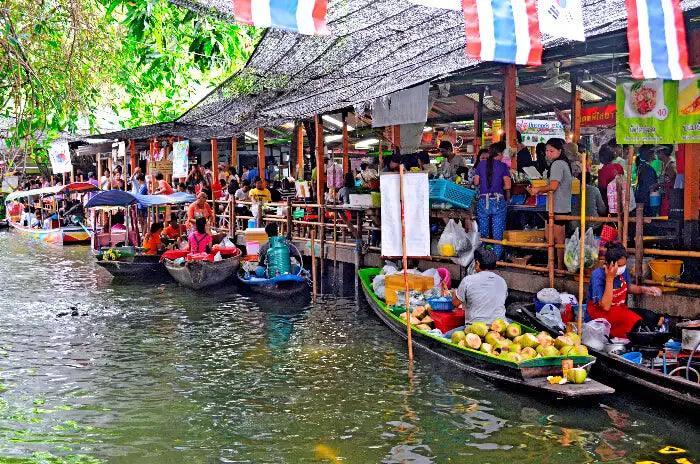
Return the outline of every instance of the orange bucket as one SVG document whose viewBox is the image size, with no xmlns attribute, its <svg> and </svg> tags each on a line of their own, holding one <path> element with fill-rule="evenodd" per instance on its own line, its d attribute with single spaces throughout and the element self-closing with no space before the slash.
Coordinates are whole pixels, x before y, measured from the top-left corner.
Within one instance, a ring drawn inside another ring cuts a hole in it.
<svg viewBox="0 0 700 464">
<path fill-rule="evenodd" d="M 651 279 L 662 284 L 669 281 L 679 281 L 683 271 L 683 261 L 679 260 L 654 259 L 648 263 L 651 273 Z"/>
</svg>

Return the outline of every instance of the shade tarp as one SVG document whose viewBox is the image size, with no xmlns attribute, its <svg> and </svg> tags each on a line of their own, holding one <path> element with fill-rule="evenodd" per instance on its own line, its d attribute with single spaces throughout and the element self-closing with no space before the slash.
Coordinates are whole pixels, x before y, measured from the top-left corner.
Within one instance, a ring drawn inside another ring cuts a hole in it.
<svg viewBox="0 0 700 464">
<path fill-rule="evenodd" d="M 195 196 L 182 192 L 177 192 L 170 195 L 136 195 L 120 190 L 110 190 L 97 193 L 94 197 L 90 199 L 86 205 L 87 208 L 120 206 L 124 207 L 134 204 L 138 204 L 145 207 L 189 203 L 195 201 Z"/>
<path fill-rule="evenodd" d="M 5 200 L 7 202 L 20 198 L 35 196 L 40 196 L 55 195 L 60 193 L 77 192 L 84 192 L 97 190 L 96 186 L 88 182 L 75 182 L 65 185 L 59 185 L 48 187 L 13 192 L 8 195 Z"/>
</svg>

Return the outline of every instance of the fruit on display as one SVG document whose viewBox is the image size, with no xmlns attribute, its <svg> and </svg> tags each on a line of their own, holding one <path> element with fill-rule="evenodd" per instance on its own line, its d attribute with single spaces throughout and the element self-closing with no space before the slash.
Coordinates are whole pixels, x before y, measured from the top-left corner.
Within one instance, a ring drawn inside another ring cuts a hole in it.
<svg viewBox="0 0 700 464">
<path fill-rule="evenodd" d="M 478 350 L 482 343 L 481 339 L 477 334 L 471 333 L 467 333 L 465 339 L 466 345 L 471 348 L 476 350 L 477 348 Z"/>
<path fill-rule="evenodd" d="M 508 349 L 510 352 L 519 353 L 522 351 L 522 348 L 520 344 L 516 343 L 511 343 L 508 348 Z"/>
<path fill-rule="evenodd" d="M 412 315 L 418 319 L 421 320 L 428 315 L 428 313 L 424 306 L 418 306 L 413 310 Z"/>
<path fill-rule="evenodd" d="M 570 383 L 580 384 L 584 383 L 587 377 L 587 371 L 582 368 L 572 368 L 567 370 L 566 375 L 567 381 L 572 382 Z"/>
<path fill-rule="evenodd" d="M 519 342 L 523 347 L 527 347 L 534 348 L 538 346 L 539 342 L 537 338 L 534 334 L 530 333 L 525 333 L 522 337 L 519 341 Z"/>
<path fill-rule="evenodd" d="M 566 336 L 570 338 L 570 339 L 573 343 L 573 345 L 580 345 L 581 343 L 581 339 L 579 335 L 573 332 L 570 332 L 566 333 Z"/>
<path fill-rule="evenodd" d="M 492 322 L 491 327 L 491 331 L 493 331 L 499 333 L 500 335 L 504 335 L 507 327 L 508 325 L 506 321 L 502 319 L 497 319 Z"/>
<path fill-rule="evenodd" d="M 554 341 L 554 340 L 547 332 L 542 331 L 536 336 L 537 340 L 537 343 L 544 346 L 553 345 Z"/>
<path fill-rule="evenodd" d="M 485 337 L 486 335 L 489 331 L 489 327 L 486 323 L 482 322 L 473 322 L 469 327 L 469 331 L 479 336 L 480 337 Z"/>
<path fill-rule="evenodd" d="M 525 347 L 519 353 L 523 360 L 532 359 L 533 359 L 537 356 L 537 352 L 533 348 L 529 347 Z"/>
<path fill-rule="evenodd" d="M 560 356 L 559 350 L 557 350 L 554 346 L 550 345 L 544 347 L 541 353 L 543 357 L 549 357 Z"/>
<path fill-rule="evenodd" d="M 498 348 L 503 351 L 509 351 L 509 348 L 512 343 L 510 339 L 504 338 L 503 338 L 498 340 Z"/>
<path fill-rule="evenodd" d="M 489 353 L 489 354 L 493 352 L 493 347 L 491 344 L 487 343 L 482 343 L 479 350 L 485 353 Z"/>
<path fill-rule="evenodd" d="M 589 356 L 588 349 L 585 345 L 579 344 L 581 345 L 578 345 L 574 346 L 570 353 L 570 355 L 581 356 Z"/>
<path fill-rule="evenodd" d="M 506 336 L 511 339 L 513 339 L 519 336 L 520 336 L 522 331 L 520 325 L 515 323 L 512 323 L 507 326 L 506 331 Z"/>
<path fill-rule="evenodd" d="M 458 344 L 460 340 L 461 341 L 464 341 L 466 338 L 466 334 L 462 331 L 456 331 L 452 334 L 451 339 L 452 343 Z"/>
<path fill-rule="evenodd" d="M 486 342 L 493 346 L 498 347 L 498 342 L 501 338 L 500 334 L 497 332 L 492 331 L 488 333 L 487 333 L 485 337 L 484 338 L 485 342 Z"/>
<path fill-rule="evenodd" d="M 560 354 L 564 356 L 570 355 L 570 353 L 574 348 L 574 346 L 568 345 L 564 345 L 560 350 Z"/>
<path fill-rule="evenodd" d="M 417 329 L 425 331 L 430 331 L 431 329 L 431 327 L 427 324 L 422 323 L 415 326 L 416 328 Z"/>
<path fill-rule="evenodd" d="M 573 346 L 574 344 L 572 340 L 567 336 L 565 335 L 557 337 L 554 341 L 554 347 L 559 350 L 560 350 L 565 346 Z"/>
<path fill-rule="evenodd" d="M 517 344 L 521 344 L 521 342 L 523 335 L 519 335 L 513 338 L 513 342 Z"/>
</svg>

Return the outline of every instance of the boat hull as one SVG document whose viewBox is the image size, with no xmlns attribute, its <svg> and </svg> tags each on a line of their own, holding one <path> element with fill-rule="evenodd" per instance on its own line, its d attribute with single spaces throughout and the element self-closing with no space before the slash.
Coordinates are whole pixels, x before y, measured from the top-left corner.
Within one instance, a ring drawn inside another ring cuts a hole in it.
<svg viewBox="0 0 700 464">
<path fill-rule="evenodd" d="M 89 232 L 78 226 L 72 226 L 53 229 L 35 229 L 24 227 L 16 223 L 9 223 L 14 230 L 29 238 L 47 243 L 59 245 L 84 244 L 89 243 L 91 237 Z"/>
<path fill-rule="evenodd" d="M 180 284 L 192 289 L 197 290 L 219 284 L 230 278 L 237 271 L 239 263 L 239 258 L 226 258 L 219 261 L 191 261 L 180 265 L 171 260 L 164 260 L 165 267 L 170 275 Z"/>
<path fill-rule="evenodd" d="M 590 352 L 597 358 L 597 363 L 593 368 L 593 372 L 622 385 L 626 384 L 628 391 L 631 383 L 634 387 L 637 392 L 637 386 L 643 389 L 648 393 L 652 393 L 657 401 L 660 395 L 677 405 L 685 408 L 689 407 L 696 411 L 700 411 L 700 383 L 692 382 L 680 377 L 671 377 L 636 364 L 626 360 L 620 356 L 615 355 L 589 348 Z M 509 311 L 516 318 L 523 322 L 554 334 L 555 331 L 541 323 L 535 316 L 534 307 L 530 308 L 531 305 L 524 304 Z"/>
<path fill-rule="evenodd" d="M 138 283 L 139 282 L 165 282 L 173 280 L 158 256 L 140 255 L 142 256 L 135 256 L 132 261 L 112 261 L 98 260 L 96 264 L 108 271 L 116 279 Z"/>
<path fill-rule="evenodd" d="M 527 390 L 536 393 L 544 393 L 558 397 L 579 398 L 604 395 L 614 393 L 613 389 L 594 380 L 589 381 L 581 385 L 566 384 L 562 385 L 551 385 L 546 379 L 546 375 L 557 373 L 553 369 L 543 368 L 532 369 L 520 368 L 515 364 L 504 361 L 479 353 L 474 353 L 459 348 L 439 338 L 417 330 L 412 331 L 412 341 L 414 348 L 427 352 L 442 361 L 453 365 L 463 371 L 476 374 L 489 380 Z M 378 317 L 392 330 L 404 339 L 407 339 L 407 327 L 400 319 L 393 316 L 376 298 L 371 287 L 371 271 L 376 274 L 379 270 L 369 269 L 360 270 L 362 289 L 368 303 Z M 558 373 L 561 374 L 561 367 L 557 367 Z"/>
<path fill-rule="evenodd" d="M 238 275 L 238 282 L 244 288 L 252 292 L 271 297 L 292 298 L 309 293 L 309 287 L 308 280 L 300 276 L 280 276 L 280 278 L 266 279 L 246 279 L 240 272 Z"/>
</svg>

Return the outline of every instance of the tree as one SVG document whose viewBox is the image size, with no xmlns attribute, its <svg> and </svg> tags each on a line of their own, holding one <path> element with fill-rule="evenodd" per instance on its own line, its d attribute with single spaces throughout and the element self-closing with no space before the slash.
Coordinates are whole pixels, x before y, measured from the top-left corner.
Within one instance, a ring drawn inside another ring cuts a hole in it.
<svg viewBox="0 0 700 464">
<path fill-rule="evenodd" d="M 45 157 L 47 145 L 62 132 L 74 133 L 82 120 L 94 132 L 96 110 L 107 107 L 117 113 L 124 127 L 170 120 L 182 113 L 197 94 L 215 85 L 235 71 L 249 56 L 259 35 L 257 30 L 201 16 L 162 0 L 4 0 L 0 9 L 0 48 L 3 58 L 0 62 L 0 118 L 10 122 L 5 139 L 6 146 L 39 157 Z"/>
</svg>

